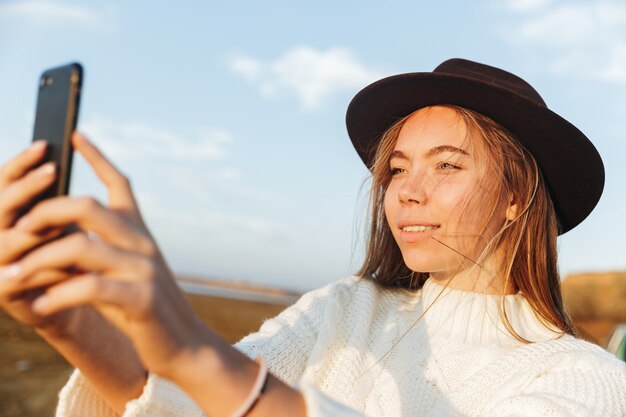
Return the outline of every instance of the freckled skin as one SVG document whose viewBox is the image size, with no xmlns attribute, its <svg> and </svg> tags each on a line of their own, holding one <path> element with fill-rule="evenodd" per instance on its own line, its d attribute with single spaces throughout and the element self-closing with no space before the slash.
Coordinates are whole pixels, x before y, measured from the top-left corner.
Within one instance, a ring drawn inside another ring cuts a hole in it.
<svg viewBox="0 0 626 417">
<path fill-rule="evenodd" d="M 385 195 L 385 214 L 395 239 L 399 246 L 406 264 L 412 271 L 429 272 L 434 280 L 444 281 L 454 276 L 451 286 L 463 289 L 485 288 L 492 285 L 478 281 L 488 279 L 483 274 L 495 260 L 495 255 L 486 258 L 482 264 L 483 268 L 471 268 L 473 264 L 458 253 L 474 260 L 479 257 L 487 242 L 505 222 L 506 205 L 499 203 L 493 216 L 487 219 L 497 199 L 496 191 L 487 186 L 484 179 L 485 165 L 480 140 L 475 140 L 470 148 L 467 128 L 461 117 L 451 109 L 443 107 L 430 107 L 418 111 L 408 118 L 400 132 L 394 151 L 402 157 L 392 157 L 389 165 L 393 175 Z M 399 226 L 409 223 L 439 226 L 424 232 L 403 232 Z"/>
</svg>

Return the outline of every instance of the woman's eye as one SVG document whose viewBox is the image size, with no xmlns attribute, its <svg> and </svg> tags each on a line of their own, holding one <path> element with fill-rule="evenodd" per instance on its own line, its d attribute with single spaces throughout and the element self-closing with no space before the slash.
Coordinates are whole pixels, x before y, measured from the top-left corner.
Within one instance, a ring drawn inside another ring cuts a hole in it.
<svg viewBox="0 0 626 417">
<path fill-rule="evenodd" d="M 392 176 L 395 175 L 405 172 L 403 168 L 391 168 L 391 170 L 390 171 Z"/>
<path fill-rule="evenodd" d="M 451 163 L 447 162 L 441 162 L 438 166 L 439 169 L 446 170 L 456 170 L 460 169 L 460 167 Z"/>
</svg>

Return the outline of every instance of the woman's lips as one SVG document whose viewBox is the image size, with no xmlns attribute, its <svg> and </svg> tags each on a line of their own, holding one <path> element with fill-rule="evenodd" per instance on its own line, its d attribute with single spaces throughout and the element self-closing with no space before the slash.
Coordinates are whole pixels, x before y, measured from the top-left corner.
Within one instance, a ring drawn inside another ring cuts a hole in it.
<svg viewBox="0 0 626 417">
<path fill-rule="evenodd" d="M 431 236 L 434 232 L 434 231 L 440 227 L 439 225 L 427 224 L 408 224 L 400 226 L 399 238 L 403 241 L 409 243 L 414 243 L 422 240 Z"/>
</svg>

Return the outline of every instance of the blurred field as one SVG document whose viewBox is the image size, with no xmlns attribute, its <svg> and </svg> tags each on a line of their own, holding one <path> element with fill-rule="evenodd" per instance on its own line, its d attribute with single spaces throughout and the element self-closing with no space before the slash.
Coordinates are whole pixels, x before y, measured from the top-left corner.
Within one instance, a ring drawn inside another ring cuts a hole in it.
<svg viewBox="0 0 626 417">
<path fill-rule="evenodd" d="M 626 323 L 626 271 L 624 272 L 614 272 L 587 274 L 577 274 L 568 276 L 562 283 L 562 290 L 565 304 L 568 310 L 577 326 L 577 331 L 581 337 L 605 347 L 611 333 L 617 324 Z"/>
<path fill-rule="evenodd" d="M 48 417 L 53 415 L 57 394 L 71 372 L 69 365 L 32 331 L 18 324 L 0 311 L 0 417 Z M 253 287 L 243 284 L 226 284 L 215 281 L 202 281 L 185 279 L 183 287 L 188 291 L 197 292 L 188 296 L 195 310 L 205 322 L 228 340 L 233 343 L 245 335 L 258 329 L 264 319 L 274 316 L 298 298 L 296 294 L 275 289 Z M 626 323 L 626 272 L 572 275 L 563 281 L 564 298 L 568 310 L 575 320 L 580 335 L 586 339 L 604 346 L 611 332 L 617 323 Z M 208 290 L 201 295 L 203 288 Z"/>
<path fill-rule="evenodd" d="M 0 310 L 0 416 L 7 417 L 27 416 L 40 417 L 53 415 L 53 408 L 56 401 L 57 392 L 69 375 L 70 369 L 62 357 L 41 340 L 33 331 L 18 324 Z"/>
<path fill-rule="evenodd" d="M 71 368 L 63 358 L 59 355 L 31 330 L 18 324 L 0 310 L 0 417 L 48 417 L 53 416 L 59 390 L 64 384 L 71 372 Z M 273 302 L 282 301 L 282 304 L 250 300 L 262 290 L 257 289 L 243 293 L 246 299 L 242 300 L 232 298 L 189 294 L 188 296 L 195 310 L 206 323 L 228 340 L 234 343 L 242 337 L 258 329 L 264 319 L 275 316 L 294 300 L 297 295 L 269 289 L 263 291 L 274 295 Z"/>
</svg>

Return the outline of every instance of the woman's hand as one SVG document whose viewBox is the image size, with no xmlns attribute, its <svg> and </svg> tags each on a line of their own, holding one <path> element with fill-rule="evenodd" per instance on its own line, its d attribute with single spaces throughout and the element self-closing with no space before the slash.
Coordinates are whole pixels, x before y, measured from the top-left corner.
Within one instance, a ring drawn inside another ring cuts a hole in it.
<svg viewBox="0 0 626 417">
<path fill-rule="evenodd" d="M 132 340 L 144 364 L 152 371 L 167 376 L 171 374 L 172 367 L 178 357 L 200 343 L 204 327 L 177 286 L 170 271 L 143 222 L 128 180 L 92 145 L 82 136 L 74 135 L 74 148 L 82 154 L 108 189 L 109 199 L 108 207 L 91 198 L 60 197 L 41 202 L 17 222 L 14 232 L 30 236 L 37 235 L 48 230 L 59 230 L 75 224 L 80 231 L 59 238 L 35 249 L 18 261 L 0 271 L 0 276 L 16 291 L 27 291 L 39 288 L 47 288 L 34 302 L 33 307 L 37 314 L 45 316 L 54 315 L 66 310 L 88 305 L 94 307 Z M 48 270 L 65 271 L 65 274 L 42 274 Z"/>
<path fill-rule="evenodd" d="M 55 166 L 49 163 L 32 170 L 44 157 L 46 150 L 46 142 L 38 141 L 5 164 L 0 169 L 0 265 L 6 265 L 18 259 L 34 248 L 60 235 L 63 229 L 58 228 L 51 228 L 44 233 L 35 234 L 13 227 L 16 221 L 36 197 L 52 185 L 55 177 Z M 11 291 L 9 286 L 0 281 L 0 307 L 16 319 L 25 324 L 39 328 L 48 327 L 67 327 L 70 316 L 69 311 L 62 314 L 41 316 L 32 310 L 32 301 L 42 292 L 36 289 L 28 291 Z M 40 279 L 45 276 L 58 279 L 64 276 L 63 271 L 51 270 L 39 270 Z"/>
<path fill-rule="evenodd" d="M 85 158 L 109 190 L 109 204 L 105 206 L 90 198 L 59 197 L 41 202 L 15 224 L 16 232 L 31 236 L 42 235 L 51 230 L 62 230 L 75 224 L 79 231 L 43 244 L 10 265 L 0 269 L 1 285 L 14 293 L 45 287 L 45 292 L 34 300 L 32 307 L 36 315 L 49 316 L 86 306 L 94 308 L 131 339 L 143 365 L 149 370 L 175 382 L 189 393 L 208 415 L 230 415 L 245 399 L 258 372 L 258 365 L 249 359 L 204 325 L 194 313 L 178 286 L 142 220 L 128 180 L 92 145 L 79 135 L 74 135 L 74 147 Z M 304 403 L 299 393 L 270 375 L 262 403 L 254 411 L 257 416 L 280 415 L 305 416 Z M 107 388 L 106 379 L 110 372 L 101 361 L 91 362 L 84 357 L 83 366 L 92 367 L 91 374 L 97 377 L 102 391 Z M 130 399 L 117 392 L 109 402 L 119 411 L 124 410 L 121 398 Z M 88 341 L 88 351 L 96 352 L 100 340 Z M 122 380 L 126 372 L 118 366 L 115 380 Z M 73 355 L 80 355 L 84 350 L 72 349 Z M 44 271 L 61 271 L 54 275 Z M 107 364 L 116 365 L 114 359 Z"/>
<path fill-rule="evenodd" d="M 53 314 L 40 314 L 33 309 L 33 301 L 46 291 L 46 286 L 22 286 L 15 282 L 0 279 L 0 307 L 13 317 L 24 324 L 31 326 L 72 364 L 78 367 L 116 411 L 123 412 L 126 402 L 140 395 L 145 384 L 146 372 L 129 340 L 106 320 L 94 309 L 88 306 L 66 309 Z M 29 252 L 68 232 L 62 227 L 53 227 L 33 233 L 13 226 L 27 210 L 35 198 L 53 184 L 55 177 L 55 167 L 51 164 L 45 164 L 38 168 L 33 169 L 44 157 L 46 150 L 46 142 L 38 141 L 2 166 L 0 170 L 0 267 L 17 262 Z M 70 271 L 55 268 L 49 269 L 43 268 L 29 278 L 34 282 L 62 282 L 72 276 Z"/>
</svg>

